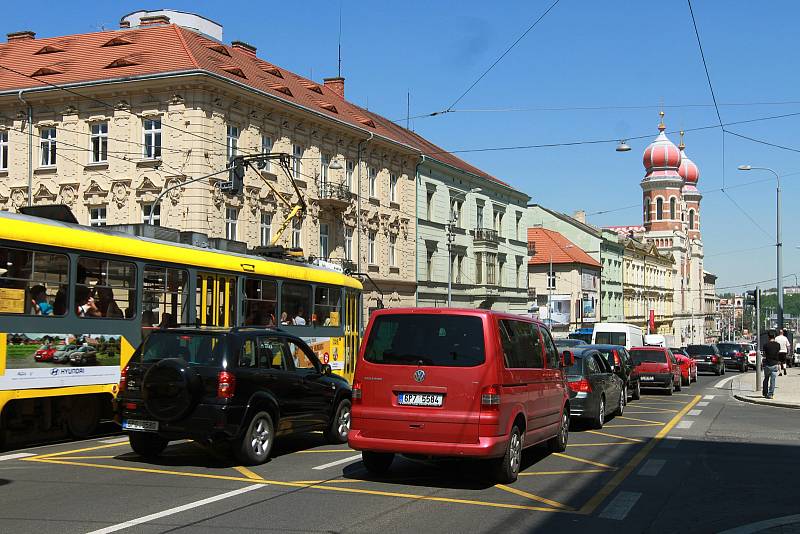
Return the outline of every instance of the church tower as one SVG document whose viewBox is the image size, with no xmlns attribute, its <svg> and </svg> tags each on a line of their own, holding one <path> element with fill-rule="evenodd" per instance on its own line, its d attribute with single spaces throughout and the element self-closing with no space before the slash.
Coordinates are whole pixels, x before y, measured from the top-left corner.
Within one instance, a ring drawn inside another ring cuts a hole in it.
<svg viewBox="0 0 800 534">
<path fill-rule="evenodd" d="M 646 172 L 645 176 L 641 182 L 643 193 L 643 223 L 647 233 L 663 233 L 665 237 L 681 227 L 681 217 L 680 210 L 682 202 L 682 189 L 685 183 L 678 171 L 681 164 L 681 150 L 665 136 L 664 112 L 660 111 L 661 120 L 658 126 L 659 133 L 655 140 L 646 148 L 643 157 L 643 162 Z M 672 247 L 672 242 L 656 241 L 658 248 Z"/>
</svg>

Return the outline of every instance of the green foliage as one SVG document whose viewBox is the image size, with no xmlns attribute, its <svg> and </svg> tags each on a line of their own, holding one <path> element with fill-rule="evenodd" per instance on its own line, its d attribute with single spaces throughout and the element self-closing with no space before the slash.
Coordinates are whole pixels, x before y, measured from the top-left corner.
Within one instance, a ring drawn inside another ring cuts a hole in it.
<svg viewBox="0 0 800 534">
<path fill-rule="evenodd" d="M 800 316 L 800 294 L 793 294 L 791 295 L 784 295 L 784 314 L 790 314 L 795 317 Z M 769 295 L 767 296 L 762 296 L 761 302 L 762 314 L 763 315 L 765 308 L 777 309 L 777 295 Z"/>
</svg>

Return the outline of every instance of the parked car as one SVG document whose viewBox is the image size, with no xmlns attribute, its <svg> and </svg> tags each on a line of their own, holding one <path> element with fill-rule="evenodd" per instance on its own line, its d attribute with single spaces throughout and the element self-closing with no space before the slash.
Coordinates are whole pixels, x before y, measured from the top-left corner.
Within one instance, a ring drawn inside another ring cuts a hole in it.
<svg viewBox="0 0 800 534">
<path fill-rule="evenodd" d="M 580 339 L 566 338 L 556 339 L 554 341 L 557 348 L 560 349 L 575 347 L 583 346 L 587 345 L 586 341 Z"/>
<path fill-rule="evenodd" d="M 716 346 L 722 356 L 725 367 L 735 368 L 740 372 L 746 372 L 748 368 L 747 355 L 747 351 L 743 345 L 736 343 L 718 343 Z"/>
<path fill-rule="evenodd" d="M 795 365 L 800 365 L 800 343 L 798 343 L 795 347 L 793 356 Z"/>
<path fill-rule="evenodd" d="M 76 350 L 69 353 L 68 355 L 69 363 L 74 366 L 97 365 L 97 352 L 95 348 L 87 345 L 81 347 Z"/>
<path fill-rule="evenodd" d="M 42 345 L 34 354 L 34 359 L 38 362 L 42 362 L 51 361 L 57 349 L 46 345 Z"/>
<path fill-rule="evenodd" d="M 747 354 L 748 364 L 750 368 L 755 369 L 757 362 L 757 354 L 756 345 L 752 343 L 744 343 L 743 345 Z"/>
<path fill-rule="evenodd" d="M 725 365 L 716 345 L 688 345 L 686 350 L 690 357 L 694 359 L 699 371 L 708 371 L 713 372 L 717 376 L 725 374 Z"/>
<path fill-rule="evenodd" d="M 73 344 L 67 345 L 59 345 L 56 349 L 51 360 L 56 363 L 69 363 L 69 354 L 79 348 L 78 346 Z"/>
<path fill-rule="evenodd" d="M 570 413 L 572 417 L 588 420 L 594 428 L 602 428 L 608 414 L 623 415 L 626 403 L 624 381 L 614 371 L 606 358 L 597 348 L 580 347 L 575 349 L 567 349 L 561 353 L 567 355 L 572 354 L 573 363 L 566 370 L 567 384 L 570 391 Z"/>
<path fill-rule="evenodd" d="M 670 350 L 673 354 L 681 369 L 682 385 L 686 386 L 690 386 L 692 382 L 697 382 L 697 366 L 693 359 L 686 353 L 685 349 L 679 348 L 670 348 Z"/>
<path fill-rule="evenodd" d="M 603 356 L 611 367 L 614 373 L 622 379 L 625 392 L 625 399 L 639 400 L 641 395 L 641 387 L 638 374 L 636 367 L 627 350 L 624 346 L 618 345 L 589 345 L 577 347 L 584 350 L 590 348 L 598 350 Z"/>
<path fill-rule="evenodd" d="M 330 365 L 322 364 L 302 339 L 280 331 L 260 328 L 180 329 L 154 330 L 136 351 L 121 376 L 119 406 L 123 430 L 127 432 L 133 450 L 144 457 L 158 456 L 171 440 L 188 439 L 231 443 L 235 457 L 243 464 L 259 464 L 268 460 L 275 439 L 286 435 L 322 431 L 329 442 L 340 443 L 346 442 L 350 424 L 351 388 L 344 378 L 332 375 Z"/>
<path fill-rule="evenodd" d="M 546 325 L 531 318 L 485 310 L 440 308 L 400 308 L 380 310 L 372 314 L 360 350 L 353 383 L 353 412 L 349 446 L 362 452 L 363 465 L 373 474 L 387 473 L 396 454 L 417 454 L 436 457 L 472 457 L 490 460 L 494 478 L 506 483 L 517 479 L 524 448 L 545 442 L 551 451 L 565 451 L 568 439 L 570 404 L 559 354 Z"/>
<path fill-rule="evenodd" d="M 623 323 L 602 322 L 595 324 L 592 337 L 592 344 L 607 344 L 620 345 L 624 346 L 628 349 L 635 346 L 640 346 L 644 344 L 642 328 L 633 324 Z"/>
<path fill-rule="evenodd" d="M 665 390 L 668 395 L 672 395 L 673 391 L 681 391 L 681 371 L 676 359 L 668 348 L 660 347 L 634 347 L 629 352 L 637 367 L 642 388 L 657 388 Z"/>
</svg>

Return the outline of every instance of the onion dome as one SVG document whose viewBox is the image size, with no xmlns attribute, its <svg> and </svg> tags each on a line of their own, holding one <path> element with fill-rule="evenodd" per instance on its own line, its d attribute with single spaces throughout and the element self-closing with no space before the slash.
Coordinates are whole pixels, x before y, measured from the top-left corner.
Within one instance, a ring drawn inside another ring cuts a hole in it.
<svg viewBox="0 0 800 534">
<path fill-rule="evenodd" d="M 681 153 L 677 146 L 668 139 L 664 132 L 666 128 L 663 121 L 664 112 L 660 111 L 661 120 L 658 127 L 660 132 L 656 139 L 646 148 L 643 157 L 643 164 L 649 175 L 655 171 L 677 171 L 681 161 Z"/>
<path fill-rule="evenodd" d="M 690 184 L 693 186 L 698 182 L 699 176 L 699 169 L 695 163 L 685 154 L 685 146 L 683 142 L 683 131 L 681 131 L 681 141 L 679 147 L 681 154 L 681 162 L 677 172 L 684 180 L 687 185 Z"/>
</svg>

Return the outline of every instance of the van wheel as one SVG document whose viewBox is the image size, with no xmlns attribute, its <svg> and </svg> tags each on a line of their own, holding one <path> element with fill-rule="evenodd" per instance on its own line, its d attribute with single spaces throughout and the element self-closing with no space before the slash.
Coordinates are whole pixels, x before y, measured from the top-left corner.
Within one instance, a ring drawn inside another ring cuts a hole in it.
<svg viewBox="0 0 800 534">
<path fill-rule="evenodd" d="M 145 458 L 154 458 L 160 455 L 170 442 L 156 434 L 141 432 L 133 432 L 129 434 L 129 443 L 134 452 Z"/>
<path fill-rule="evenodd" d="M 330 443 L 340 444 L 347 442 L 351 421 L 351 402 L 345 398 L 339 404 L 329 427 L 325 435 L 326 440 Z"/>
<path fill-rule="evenodd" d="M 263 411 L 255 414 L 251 420 L 247 428 L 235 453 L 236 458 L 244 465 L 256 465 L 264 463 L 269 457 L 274 440 L 274 425 L 271 417 L 269 413 Z"/>
<path fill-rule="evenodd" d="M 641 385 L 639 381 L 637 381 L 636 384 L 635 388 L 632 394 L 632 400 L 640 400 L 641 396 Z"/>
<path fill-rule="evenodd" d="M 369 473 L 374 475 L 381 476 L 387 473 L 394 459 L 394 453 L 385 453 L 369 451 L 362 451 L 362 463 Z"/>
<path fill-rule="evenodd" d="M 567 447 L 569 432 L 570 416 L 568 407 L 564 406 L 562 410 L 561 426 L 557 435 L 547 441 L 547 447 L 552 452 L 564 452 Z"/>
<path fill-rule="evenodd" d="M 511 483 L 517 480 L 521 465 L 522 459 L 523 438 L 518 426 L 514 425 L 510 433 L 504 456 L 496 461 L 495 472 L 495 477 L 498 482 L 505 484 Z"/>
<path fill-rule="evenodd" d="M 600 429 L 603 427 L 605 420 L 605 412 L 606 408 L 605 403 L 605 397 L 601 396 L 599 403 L 598 413 L 593 422 L 592 426 L 596 429 Z"/>
</svg>

